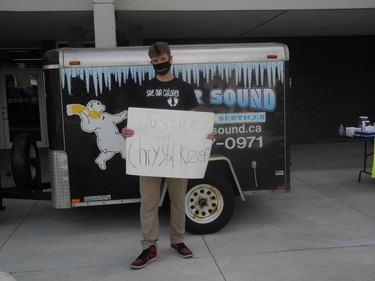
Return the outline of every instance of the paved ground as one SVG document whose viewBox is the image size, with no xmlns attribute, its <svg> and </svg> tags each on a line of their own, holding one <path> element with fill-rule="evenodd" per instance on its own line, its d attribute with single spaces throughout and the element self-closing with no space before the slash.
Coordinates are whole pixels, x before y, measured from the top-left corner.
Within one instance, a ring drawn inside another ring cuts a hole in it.
<svg viewBox="0 0 375 281">
<path fill-rule="evenodd" d="M 17 281 L 78 280 L 82 281 L 153 280 L 170 280 L 241 281 L 245 280 L 258 281 L 356 281 L 375 280 L 375 180 L 363 174 L 361 183 L 356 182 L 362 163 L 362 143 L 353 142 L 347 143 L 292 146 L 291 193 L 248 196 L 245 202 L 238 200 L 233 218 L 227 226 L 219 232 L 211 235 L 187 235 L 186 242 L 196 254 L 192 259 L 184 260 L 168 249 L 168 211 L 161 209 L 161 235 L 158 260 L 144 269 L 136 271 L 130 269 L 129 264 L 140 252 L 140 232 L 138 216 L 138 205 L 109 206 L 60 210 L 53 209 L 48 201 L 4 199 L 5 211 L 0 212 L 0 271 L 11 274 Z"/>
</svg>

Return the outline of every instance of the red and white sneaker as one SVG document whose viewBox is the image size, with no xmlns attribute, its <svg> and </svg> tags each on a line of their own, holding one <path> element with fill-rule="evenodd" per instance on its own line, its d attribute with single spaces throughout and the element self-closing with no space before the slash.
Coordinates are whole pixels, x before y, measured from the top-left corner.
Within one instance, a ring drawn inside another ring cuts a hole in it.
<svg viewBox="0 0 375 281">
<path fill-rule="evenodd" d="M 143 250 L 141 254 L 138 256 L 136 260 L 134 260 L 130 267 L 133 269 L 139 269 L 143 268 L 149 264 L 157 259 L 157 250 L 155 246 L 153 245 L 147 249 Z"/>
<path fill-rule="evenodd" d="M 189 258 L 193 256 L 193 254 L 191 250 L 183 243 L 180 243 L 176 244 L 171 244 L 171 250 L 177 253 L 183 258 Z"/>
</svg>

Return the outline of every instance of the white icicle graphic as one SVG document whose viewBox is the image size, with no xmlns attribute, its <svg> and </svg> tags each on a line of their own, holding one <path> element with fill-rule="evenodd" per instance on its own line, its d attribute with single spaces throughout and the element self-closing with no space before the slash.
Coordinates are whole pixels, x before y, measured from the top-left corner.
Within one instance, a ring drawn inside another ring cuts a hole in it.
<svg viewBox="0 0 375 281">
<path fill-rule="evenodd" d="M 233 73 L 236 77 L 237 86 L 242 80 L 245 88 L 252 87 L 253 74 L 255 75 L 255 86 L 263 86 L 265 82 L 263 77 L 266 75 L 269 86 L 275 86 L 278 78 L 283 83 L 284 75 L 284 62 L 247 62 L 245 63 L 239 63 L 199 64 L 173 65 L 172 69 L 175 76 L 181 76 L 183 80 L 189 83 L 193 83 L 199 86 L 201 82 L 201 75 L 205 81 L 213 80 L 216 75 L 219 75 L 227 84 Z M 103 88 L 105 87 L 111 90 L 112 86 L 112 76 L 114 76 L 114 81 L 120 86 L 124 83 L 131 77 L 135 83 L 142 84 L 147 78 L 149 79 L 155 76 L 155 72 L 152 66 L 125 66 L 121 67 L 63 68 L 60 69 L 60 75 L 61 85 L 63 89 L 67 88 L 69 95 L 71 95 L 71 80 L 77 77 L 85 81 L 87 92 L 90 90 L 90 83 L 93 83 L 96 97 L 103 92 Z"/>
</svg>

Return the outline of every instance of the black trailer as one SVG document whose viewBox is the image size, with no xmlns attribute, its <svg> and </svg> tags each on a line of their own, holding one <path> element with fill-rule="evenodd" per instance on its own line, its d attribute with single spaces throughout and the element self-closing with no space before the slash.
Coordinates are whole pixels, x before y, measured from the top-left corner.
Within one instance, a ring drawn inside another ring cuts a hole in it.
<svg viewBox="0 0 375 281">
<path fill-rule="evenodd" d="M 289 55 L 287 46 L 277 43 L 239 44 L 171 46 L 173 58 L 172 72 L 194 86 L 196 97 L 200 105 L 198 110 L 214 112 L 216 140 L 212 147 L 211 156 L 204 179 L 189 180 L 186 202 L 187 230 L 193 233 L 212 233 L 222 228 L 230 219 L 234 210 L 235 194 L 245 201 L 245 196 L 263 192 L 290 191 L 289 150 L 287 128 L 288 62 Z M 58 49 L 50 51 L 44 56 L 44 71 L 46 84 L 50 172 L 53 207 L 66 208 L 99 205 L 132 203 L 139 202 L 138 178 L 125 174 L 125 162 L 121 137 L 119 133 L 126 124 L 126 113 L 135 89 L 142 83 L 155 75 L 148 58 L 146 47 L 125 47 L 112 49 Z M 167 187 L 163 184 L 160 205 L 164 200 Z M 105 140 L 110 134 L 112 140 Z M 85 126 L 87 122 L 93 126 Z"/>
</svg>

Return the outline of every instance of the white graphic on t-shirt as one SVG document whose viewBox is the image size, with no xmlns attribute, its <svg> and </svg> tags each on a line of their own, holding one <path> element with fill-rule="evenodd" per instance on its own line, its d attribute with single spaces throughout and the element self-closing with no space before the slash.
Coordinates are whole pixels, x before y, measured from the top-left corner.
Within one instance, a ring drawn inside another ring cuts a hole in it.
<svg viewBox="0 0 375 281">
<path fill-rule="evenodd" d="M 158 88 L 154 89 L 147 89 L 146 92 L 146 98 L 165 98 L 170 107 L 175 107 L 178 105 L 179 101 L 180 90 L 176 89 L 164 88 Z"/>
<path fill-rule="evenodd" d="M 168 102 L 168 104 L 172 107 L 176 107 L 179 101 L 180 100 L 176 97 L 171 97 L 167 100 Z"/>
</svg>

